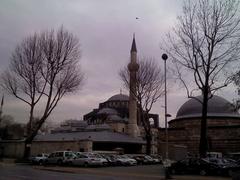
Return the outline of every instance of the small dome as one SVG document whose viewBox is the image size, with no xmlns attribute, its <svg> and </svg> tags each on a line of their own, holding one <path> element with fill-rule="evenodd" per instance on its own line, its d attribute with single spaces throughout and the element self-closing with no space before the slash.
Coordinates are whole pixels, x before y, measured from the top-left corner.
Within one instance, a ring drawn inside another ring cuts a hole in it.
<svg viewBox="0 0 240 180">
<path fill-rule="evenodd" d="M 231 103 L 225 99 L 219 96 L 214 95 L 208 102 L 208 117 L 239 117 L 239 113 L 235 111 Z M 188 118 L 197 117 L 201 117 L 202 113 L 202 105 L 198 100 L 194 99 L 190 99 L 181 106 L 177 113 L 176 118 L 177 119 Z M 199 96 L 195 97 L 202 101 L 203 96 Z"/>
<path fill-rule="evenodd" d="M 115 95 L 109 98 L 108 101 L 129 101 L 129 96 L 122 94 L 118 94 L 116 95 Z"/>
<path fill-rule="evenodd" d="M 110 108 L 103 108 L 99 110 L 97 114 L 106 114 L 111 115 L 109 114 L 114 115 L 118 114 L 118 112 L 114 109 Z"/>
</svg>

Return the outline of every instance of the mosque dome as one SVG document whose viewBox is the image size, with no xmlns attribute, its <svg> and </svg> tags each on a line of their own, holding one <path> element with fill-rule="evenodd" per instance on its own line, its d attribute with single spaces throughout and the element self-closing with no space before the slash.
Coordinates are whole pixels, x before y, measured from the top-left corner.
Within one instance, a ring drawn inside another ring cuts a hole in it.
<svg viewBox="0 0 240 180">
<path fill-rule="evenodd" d="M 117 94 L 113 96 L 108 99 L 108 101 L 129 101 L 129 96 L 122 94 Z"/>
<path fill-rule="evenodd" d="M 237 117 L 239 118 L 240 117 L 239 113 L 235 111 L 233 106 L 230 102 L 223 98 L 219 96 L 214 95 L 208 102 L 208 111 L 207 116 L 210 117 Z M 202 115 L 202 105 L 198 100 L 194 99 L 190 99 L 181 106 L 177 113 L 176 118 L 177 119 L 190 118 L 197 117 L 201 117 Z M 196 98 L 202 101 L 203 97 L 204 96 L 197 96 Z"/>
<path fill-rule="evenodd" d="M 118 113 L 115 109 L 109 108 L 102 108 L 102 110 L 101 108 L 97 114 L 106 114 L 113 115 L 117 115 Z"/>
</svg>

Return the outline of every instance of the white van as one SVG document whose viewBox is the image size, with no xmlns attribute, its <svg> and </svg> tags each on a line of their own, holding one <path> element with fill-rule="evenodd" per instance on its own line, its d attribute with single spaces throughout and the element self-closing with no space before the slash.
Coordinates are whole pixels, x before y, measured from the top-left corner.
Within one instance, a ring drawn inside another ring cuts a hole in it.
<svg viewBox="0 0 240 180">
<path fill-rule="evenodd" d="M 51 153 L 46 160 L 46 163 L 49 164 L 56 164 L 60 165 L 65 164 L 69 161 L 68 160 L 74 157 L 74 153 L 71 151 L 57 151 L 52 153 Z"/>
</svg>

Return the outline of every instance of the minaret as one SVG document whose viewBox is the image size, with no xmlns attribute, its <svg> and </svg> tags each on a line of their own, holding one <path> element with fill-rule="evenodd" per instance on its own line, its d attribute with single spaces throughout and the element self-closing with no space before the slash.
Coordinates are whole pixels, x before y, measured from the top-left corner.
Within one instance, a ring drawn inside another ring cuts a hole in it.
<svg viewBox="0 0 240 180">
<path fill-rule="evenodd" d="M 135 40 L 135 36 L 133 36 L 132 46 L 131 49 L 130 53 L 131 57 L 130 62 L 128 65 L 128 69 L 130 73 L 130 83 L 129 102 L 129 116 L 128 129 L 128 133 L 130 136 L 137 137 L 140 135 L 139 129 L 137 123 L 137 110 L 136 91 L 136 74 L 139 68 L 139 66 L 137 63 L 137 50 Z"/>
</svg>

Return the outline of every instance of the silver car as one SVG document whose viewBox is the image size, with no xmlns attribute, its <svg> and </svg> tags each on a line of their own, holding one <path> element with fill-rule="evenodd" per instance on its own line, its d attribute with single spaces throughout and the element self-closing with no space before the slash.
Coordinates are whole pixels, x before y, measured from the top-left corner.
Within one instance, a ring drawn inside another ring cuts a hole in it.
<svg viewBox="0 0 240 180">
<path fill-rule="evenodd" d="M 117 161 L 118 165 L 133 165 L 131 166 L 136 165 L 137 165 L 137 161 L 135 159 L 131 158 L 126 155 L 115 155 L 115 157 Z"/>
<path fill-rule="evenodd" d="M 42 154 L 39 154 L 35 156 L 30 157 L 30 159 L 28 160 L 30 160 L 32 164 L 36 164 L 43 165 L 48 157 L 48 154 L 44 153 L 40 153 Z"/>
<path fill-rule="evenodd" d="M 72 165 L 88 167 L 89 166 L 104 166 L 108 164 L 108 161 L 105 159 L 99 156 L 92 154 L 86 154 L 85 152 L 85 154 L 78 152 L 77 152 L 75 157 L 68 161 L 68 164 Z"/>
</svg>

